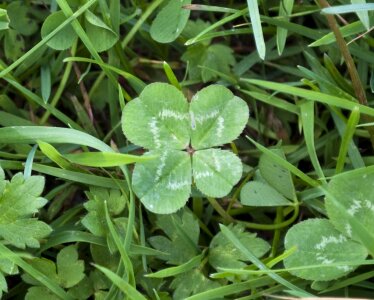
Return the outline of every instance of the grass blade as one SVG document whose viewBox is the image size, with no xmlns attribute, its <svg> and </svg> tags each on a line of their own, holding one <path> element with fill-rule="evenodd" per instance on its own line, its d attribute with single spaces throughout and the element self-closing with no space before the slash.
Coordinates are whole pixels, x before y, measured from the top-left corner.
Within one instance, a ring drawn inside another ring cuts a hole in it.
<svg viewBox="0 0 374 300">
<path fill-rule="evenodd" d="M 266 49 L 266 45 L 264 40 L 261 22 L 260 17 L 258 1 L 256 0 L 247 0 L 248 9 L 253 31 L 256 47 L 258 53 L 260 58 L 263 60 L 265 59 Z"/>
</svg>

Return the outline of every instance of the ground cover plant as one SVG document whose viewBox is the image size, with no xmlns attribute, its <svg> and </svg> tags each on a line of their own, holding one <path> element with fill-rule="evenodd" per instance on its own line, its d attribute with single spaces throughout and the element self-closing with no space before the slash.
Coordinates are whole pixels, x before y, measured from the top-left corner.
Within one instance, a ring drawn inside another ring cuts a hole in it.
<svg viewBox="0 0 374 300">
<path fill-rule="evenodd" d="M 273 1 L 75 0 L 32 0 L 28 1 L 1 1 L 0 7 L 0 290 L 2 299 L 271 299 L 333 296 L 374 298 L 374 188 L 374 108 L 374 70 L 373 39 L 374 5 L 363 0 Z"/>
</svg>

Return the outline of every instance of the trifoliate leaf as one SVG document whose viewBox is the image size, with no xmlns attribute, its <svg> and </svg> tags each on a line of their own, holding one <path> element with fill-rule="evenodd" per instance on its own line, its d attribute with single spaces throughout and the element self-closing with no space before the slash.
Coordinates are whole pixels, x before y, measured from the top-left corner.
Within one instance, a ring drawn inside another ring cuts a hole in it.
<svg viewBox="0 0 374 300">
<path fill-rule="evenodd" d="M 44 178 L 40 176 L 32 176 L 25 180 L 22 173 L 17 173 L 10 182 L 0 179 L 0 191 L 5 181 L 5 187 L 0 195 L 0 236 L 9 243 L 19 248 L 32 247 L 36 248 L 39 247 L 39 240 L 47 235 L 51 232 L 51 228 L 45 223 L 31 217 L 42 207 L 47 203 L 46 199 L 39 197 L 44 187 Z"/>
<path fill-rule="evenodd" d="M 84 260 L 78 260 L 78 252 L 75 245 L 71 245 L 64 248 L 58 253 L 57 258 L 57 266 L 59 281 L 61 285 L 65 288 L 69 288 L 79 283 L 83 278 L 85 276 L 84 271 Z"/>
<path fill-rule="evenodd" d="M 205 150 L 199 150 L 194 153 L 192 158 L 193 164 L 193 175 L 197 188 L 203 193 L 210 197 L 222 197 L 227 195 L 235 184 L 240 180 L 242 173 L 242 164 L 239 158 L 230 151 L 217 149 L 209 149 Z"/>
<path fill-rule="evenodd" d="M 254 206 L 260 207 L 261 206 L 288 206 L 292 203 L 289 201 L 282 195 L 276 190 L 267 183 L 262 182 L 258 181 L 252 181 L 245 184 L 241 191 L 240 196 L 240 200 L 243 205 Z"/>
<path fill-rule="evenodd" d="M 168 254 L 157 256 L 160 259 L 167 261 L 167 263 L 177 265 L 183 264 L 198 254 L 199 225 L 197 220 L 189 210 L 183 209 L 176 213 L 168 215 L 158 215 L 157 218 L 156 224 L 160 229 L 164 231 L 167 236 L 152 236 L 149 240 L 150 244 L 155 248 Z"/>
<path fill-rule="evenodd" d="M 331 222 L 326 219 L 309 219 L 293 226 L 287 233 L 285 239 L 285 248 L 289 251 L 293 246 L 297 248 L 296 252 L 287 257 L 284 262 L 286 268 L 301 267 L 306 267 L 299 270 L 289 270 L 290 273 L 298 277 L 309 280 L 327 281 L 336 279 L 349 273 L 356 268 L 351 265 L 343 265 L 347 262 L 361 261 L 365 259 L 368 254 L 366 248 L 354 241 L 349 239 L 344 235 L 335 229 Z M 324 267 L 323 265 L 333 264 L 331 263 L 343 263 L 338 266 L 334 266 Z M 320 265 L 320 267 L 314 268 L 306 268 L 312 265 Z"/>
<path fill-rule="evenodd" d="M 275 162 L 273 160 L 269 155 L 262 154 L 259 163 L 259 167 L 261 175 L 269 184 L 271 186 L 288 199 L 293 200 L 296 198 L 295 190 L 292 178 L 290 171 L 281 166 Z M 284 159 L 286 158 L 282 149 L 271 149 L 271 151 L 279 156 Z"/>
<path fill-rule="evenodd" d="M 106 201 L 110 215 L 117 215 L 122 212 L 126 204 L 126 197 L 120 191 L 116 190 L 112 190 L 101 188 L 91 187 L 89 192 L 86 193 L 89 199 L 89 201 L 84 204 L 84 206 L 88 212 L 81 222 L 87 229 L 95 235 L 105 237 L 108 231 L 106 223 L 105 210 L 105 201 Z"/>
<path fill-rule="evenodd" d="M 107 50 L 113 46 L 118 40 L 118 35 L 107 25 L 97 16 L 88 10 L 85 13 L 85 27 L 87 35 L 90 39 L 96 51 L 101 52 Z"/>
<path fill-rule="evenodd" d="M 190 9 L 184 9 L 183 6 L 190 4 L 192 0 L 179 0 L 181 1 L 170 0 L 167 5 L 163 7 L 156 17 L 151 26 L 150 31 L 151 37 L 155 40 L 161 43 L 169 43 L 175 40 L 182 32 L 188 20 L 190 13 Z"/>
<path fill-rule="evenodd" d="M 333 177 L 328 186 L 328 191 L 325 202 L 327 213 L 331 221 L 337 229 L 343 233 L 348 237 L 361 242 L 372 254 L 374 247 L 374 236 L 373 232 L 374 224 L 374 192 L 373 188 L 374 174 L 368 168 L 359 170 L 361 172 L 353 171 L 349 172 Z"/>
<path fill-rule="evenodd" d="M 189 153 L 175 150 L 164 150 L 163 152 L 155 151 L 148 152 L 146 155 L 159 155 L 161 159 L 156 159 L 141 163 L 137 163 L 134 170 L 132 180 L 133 190 L 147 209 L 155 213 L 172 213 L 184 206 L 187 201 L 191 191 L 191 161 Z"/>
<path fill-rule="evenodd" d="M 188 103 L 184 96 L 178 89 L 171 85 L 162 83 L 154 83 L 147 86 L 137 98 L 128 103 L 124 109 L 122 119 L 122 125 L 123 131 L 127 138 L 133 143 L 148 149 L 159 149 L 164 148 L 179 149 L 183 149 L 187 147 L 189 142 L 190 117 L 188 111 Z"/>
<path fill-rule="evenodd" d="M 171 288 L 175 289 L 173 295 L 173 299 L 180 299 L 182 300 L 187 298 L 192 295 L 193 295 L 212 289 L 219 287 L 221 285 L 217 282 L 213 281 L 209 279 L 202 273 L 200 269 L 195 269 L 188 272 L 182 274 L 176 277 L 172 282 L 170 286 Z"/>
<path fill-rule="evenodd" d="M 56 50 L 63 50 L 67 49 L 72 46 L 73 43 L 77 37 L 77 35 L 74 30 L 70 23 L 61 30 L 51 39 L 47 43 L 48 46 Z M 41 30 L 41 34 L 42 38 L 44 38 L 66 20 L 66 17 L 62 11 L 58 11 L 49 15 L 45 20 L 42 26 Z"/>
<path fill-rule="evenodd" d="M 233 245 L 231 241 L 227 239 L 225 235 L 220 231 L 211 241 L 209 248 L 209 263 L 217 270 L 220 268 L 242 268 L 246 266 L 247 257 L 238 249 Z M 244 245 L 257 257 L 260 258 L 270 249 L 270 245 L 264 240 L 260 238 L 256 237 L 256 234 L 244 231 L 244 228 L 240 225 L 236 225 L 232 226 L 229 226 L 231 231 L 240 241 Z"/>
<path fill-rule="evenodd" d="M 211 85 L 195 94 L 191 102 L 190 108 L 192 133 L 191 134 L 191 142 L 192 146 L 195 150 L 219 146 L 228 143 L 237 138 L 243 130 L 248 120 L 249 114 L 249 110 L 245 101 L 238 97 L 234 96 L 230 90 L 220 85 Z"/>
</svg>

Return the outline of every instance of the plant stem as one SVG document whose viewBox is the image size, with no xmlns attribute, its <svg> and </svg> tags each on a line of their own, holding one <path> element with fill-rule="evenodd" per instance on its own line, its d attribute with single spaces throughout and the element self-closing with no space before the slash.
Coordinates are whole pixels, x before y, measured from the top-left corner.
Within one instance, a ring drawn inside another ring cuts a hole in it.
<svg viewBox="0 0 374 300">
<path fill-rule="evenodd" d="M 366 95 L 356 67 L 347 45 L 339 29 L 338 25 L 334 16 L 326 14 L 326 18 L 330 28 L 334 34 L 336 39 L 337 44 L 343 57 L 347 67 L 352 83 L 355 94 L 360 104 L 368 106 Z M 374 149 L 374 127 L 368 127 L 368 131 L 369 133 L 372 146 Z M 318 0 L 319 4 L 322 8 L 330 7 L 329 3 L 325 0 Z M 373 122 L 373 118 L 367 116 L 363 116 L 365 122 Z"/>
</svg>

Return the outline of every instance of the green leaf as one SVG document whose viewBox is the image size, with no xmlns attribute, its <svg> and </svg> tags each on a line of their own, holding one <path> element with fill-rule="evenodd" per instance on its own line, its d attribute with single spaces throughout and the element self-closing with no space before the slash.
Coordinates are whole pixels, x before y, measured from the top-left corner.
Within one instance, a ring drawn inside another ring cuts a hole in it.
<svg viewBox="0 0 374 300">
<path fill-rule="evenodd" d="M 55 35 L 47 43 L 48 46 L 56 50 L 64 50 L 70 48 L 73 44 L 77 37 L 76 33 L 70 24 L 68 24 Z M 45 20 L 41 28 L 41 35 L 43 39 L 54 30 L 62 23 L 67 19 L 62 11 L 58 11 L 49 15 Z"/>
<path fill-rule="evenodd" d="M 36 21 L 28 16 L 29 8 L 21 1 L 12 1 L 7 7 L 7 11 L 10 21 L 10 27 L 14 29 L 19 33 L 27 36 L 31 35 L 37 31 L 38 27 Z"/>
<path fill-rule="evenodd" d="M 5 32 L 4 43 L 4 49 L 6 58 L 12 61 L 16 61 L 23 53 L 25 46 L 24 38 L 14 30 L 10 29 Z"/>
<path fill-rule="evenodd" d="M 188 111 L 188 103 L 184 96 L 178 89 L 171 85 L 162 83 L 154 83 L 147 86 L 137 98 L 128 103 L 123 110 L 122 121 L 122 129 L 127 138 L 134 144 L 150 149 L 170 148 L 179 149 L 183 149 L 187 147 L 189 143 L 189 125 L 190 121 Z"/>
<path fill-rule="evenodd" d="M 30 288 L 29 288 L 25 297 L 25 300 L 60 300 L 61 298 L 52 293 L 50 290 L 45 287 L 41 286 L 34 286 Z"/>
<path fill-rule="evenodd" d="M 361 245 L 349 239 L 344 235 L 337 231 L 329 220 L 325 219 L 309 219 L 293 226 L 287 233 L 285 239 L 285 245 L 286 251 L 293 247 L 297 248 L 296 252 L 286 258 L 284 262 L 286 268 L 302 267 L 297 270 L 289 270 L 290 273 L 298 277 L 309 280 L 327 281 L 336 279 L 345 275 L 353 271 L 355 267 L 344 265 L 344 262 L 362 261 L 367 255 L 367 250 Z M 302 268 L 310 265 L 321 265 L 317 268 Z M 337 264 L 341 263 L 341 265 L 335 266 L 326 266 L 324 265 Z"/>
<path fill-rule="evenodd" d="M 111 48 L 118 40 L 118 35 L 107 25 L 98 17 L 94 14 L 88 10 L 85 13 L 85 27 L 87 35 L 92 43 L 96 51 L 99 52 L 105 51 Z"/>
<path fill-rule="evenodd" d="M 291 202 L 289 201 L 281 194 L 275 189 L 265 182 L 257 181 L 251 181 L 244 185 L 244 186 L 241 190 L 240 196 L 240 200 L 243 205 L 254 206 L 258 207 L 271 206 L 290 206 Z"/>
<path fill-rule="evenodd" d="M 86 193 L 89 201 L 84 204 L 84 206 L 88 212 L 81 221 L 84 226 L 91 232 L 95 235 L 104 237 L 107 235 L 108 229 L 106 225 L 105 209 L 105 202 L 106 200 L 109 212 L 113 216 L 120 214 L 126 206 L 126 197 L 120 191 L 100 188 L 91 187 L 89 192 Z"/>
<path fill-rule="evenodd" d="M 9 21 L 10 23 L 9 17 L 6 10 L 2 8 L 0 8 L 0 31 L 3 30 L 9 29 Z"/>
<path fill-rule="evenodd" d="M 235 65 L 235 58 L 233 54 L 233 50 L 229 47 L 225 45 L 221 44 L 215 44 L 208 46 L 200 43 L 195 45 L 190 46 L 182 56 L 182 61 L 188 63 L 188 70 L 189 76 L 191 80 L 198 80 L 202 79 L 204 83 L 215 79 L 218 77 L 218 72 L 226 74 L 230 74 L 230 66 Z M 211 71 L 215 70 L 216 72 Z"/>
<path fill-rule="evenodd" d="M 288 21 L 289 17 L 287 16 L 291 15 L 294 3 L 294 0 L 282 0 L 281 2 L 280 0 L 279 11 L 279 17 L 281 17 L 284 21 Z M 287 33 L 288 33 L 287 29 L 277 26 L 277 33 L 276 37 L 277 39 L 277 43 L 278 55 L 282 55 L 285 45 L 287 37 Z"/>
<path fill-rule="evenodd" d="M 260 17 L 258 1 L 256 0 L 247 0 L 248 9 L 254 36 L 256 47 L 258 53 L 260 58 L 263 60 L 265 59 L 266 49 L 266 45 L 264 39 L 263 34 Z"/>
<path fill-rule="evenodd" d="M 39 240 L 47 235 L 51 232 L 51 228 L 45 223 L 32 218 L 33 214 L 37 213 L 39 208 L 43 207 L 47 203 L 46 199 L 39 197 L 44 187 L 44 178 L 40 176 L 32 176 L 25 180 L 23 174 L 19 173 L 14 176 L 10 182 L 0 179 L 0 236 L 9 243 L 20 248 L 31 247 L 35 248 L 39 247 Z"/>
<path fill-rule="evenodd" d="M 156 249 L 167 254 L 156 256 L 160 259 L 165 260 L 168 264 L 179 265 L 185 263 L 194 257 L 199 253 L 197 245 L 198 245 L 199 233 L 199 223 L 195 216 L 187 209 L 183 209 L 174 214 L 166 215 L 158 215 L 157 218 L 156 224 L 160 229 L 164 231 L 167 236 L 153 236 L 149 238 L 149 243 Z"/>
<path fill-rule="evenodd" d="M 57 261 L 57 267 L 60 284 L 65 288 L 69 288 L 79 283 L 83 279 L 84 275 L 84 260 L 78 260 L 78 253 L 77 249 L 75 245 L 71 245 L 66 247 L 65 247 L 58 253 L 56 263 Z"/>
<path fill-rule="evenodd" d="M 64 156 L 64 157 L 73 163 L 78 164 L 85 166 L 100 167 L 108 167 L 119 166 L 136 162 L 142 162 L 150 160 L 157 158 L 157 156 L 139 156 L 119 153 L 105 152 L 82 152 L 84 153 L 68 154 Z"/>
<path fill-rule="evenodd" d="M 242 173 L 242 164 L 239 158 L 230 151 L 217 149 L 208 149 L 206 150 L 200 150 L 195 152 L 192 157 L 193 167 L 192 166 L 194 180 L 198 189 L 203 193 L 210 197 L 223 197 L 227 195 L 235 184 L 240 180 Z"/>
<path fill-rule="evenodd" d="M 170 287 L 175 289 L 173 295 L 173 299 L 180 300 L 185 300 L 188 296 L 197 294 L 220 286 L 220 284 L 207 278 L 202 272 L 201 270 L 197 268 L 181 275 L 176 277 L 171 283 Z"/>
<path fill-rule="evenodd" d="M 209 248 L 209 263 L 217 270 L 220 268 L 242 268 L 246 266 L 247 257 L 220 231 L 211 241 Z M 250 249 L 255 256 L 259 258 L 269 251 L 270 245 L 264 240 L 255 236 L 257 234 L 246 232 L 243 226 L 239 225 L 232 225 L 232 223 L 229 227 L 231 231 L 239 240 L 246 248 Z"/>
<path fill-rule="evenodd" d="M 163 43 L 169 43 L 175 40 L 182 32 L 188 20 L 190 14 L 190 10 L 182 8 L 185 5 L 191 4 L 191 0 L 179 0 L 181 1 L 170 0 L 167 5 L 165 5 L 157 15 L 152 24 L 150 30 L 151 37 L 158 42 Z"/>
<path fill-rule="evenodd" d="M 260 158 L 259 167 L 261 175 L 268 183 L 271 186 L 281 194 L 287 198 L 292 200 L 296 199 L 295 187 L 294 186 L 291 174 L 291 172 L 277 163 L 267 154 L 263 153 Z M 285 160 L 286 158 L 282 149 L 270 149 L 274 154 L 280 157 Z"/>
<path fill-rule="evenodd" d="M 374 237 L 372 229 L 374 226 L 374 192 L 373 187 L 374 173 L 368 168 L 364 168 L 357 170 L 343 173 L 343 174 L 333 177 L 328 186 L 325 203 L 328 216 L 336 228 L 348 237 L 360 242 L 367 247 L 372 255 L 374 252 Z"/>
<path fill-rule="evenodd" d="M 132 180 L 133 190 L 147 209 L 155 213 L 163 213 L 165 214 L 172 213 L 184 206 L 187 201 L 191 191 L 191 160 L 189 154 L 185 152 L 174 150 L 163 150 L 162 152 L 152 151 L 144 155 L 148 156 L 159 155 L 160 160 L 152 160 L 142 163 L 137 163 L 134 170 Z"/>
<path fill-rule="evenodd" d="M 212 85 L 197 92 L 192 99 L 190 107 L 191 123 L 191 143 L 193 148 L 197 150 L 222 145 L 230 142 L 238 137 L 243 130 L 248 120 L 249 114 L 249 110 L 245 101 L 238 97 L 234 96 L 230 90 L 220 85 Z"/>
</svg>

